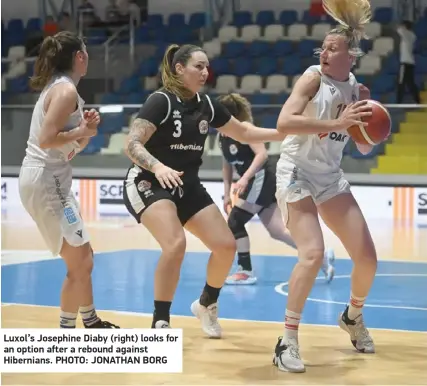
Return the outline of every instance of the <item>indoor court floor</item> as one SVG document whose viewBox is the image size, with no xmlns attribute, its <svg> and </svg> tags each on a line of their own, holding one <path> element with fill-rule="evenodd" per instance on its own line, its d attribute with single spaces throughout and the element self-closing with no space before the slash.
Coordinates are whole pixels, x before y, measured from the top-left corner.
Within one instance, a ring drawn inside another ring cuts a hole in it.
<svg viewBox="0 0 427 386">
<path fill-rule="evenodd" d="M 272 364 L 272 353 L 278 336 L 282 334 L 287 292 L 287 283 L 296 260 L 296 251 L 270 238 L 260 222 L 255 220 L 246 226 L 250 235 L 254 266 L 259 282 L 252 286 L 225 286 L 221 292 L 219 308 L 224 334 L 220 341 L 205 338 L 196 319 L 191 315 L 190 304 L 199 296 L 205 281 L 206 264 L 209 253 L 202 243 L 187 233 L 187 251 L 178 288 L 172 308 L 171 327 L 184 329 L 184 371 L 177 374 L 2 374 L 2 384 L 74 385 L 174 384 L 209 385 L 228 384 L 289 385 L 325 384 L 380 385 L 427 385 L 427 228 L 404 223 L 388 223 L 383 220 L 369 222 L 379 257 L 378 271 L 373 288 L 364 310 L 364 317 L 376 344 L 376 354 L 360 354 L 355 351 L 347 334 L 337 327 L 337 318 L 349 299 L 351 262 L 337 238 L 325 228 L 325 240 L 336 252 L 336 278 L 328 285 L 320 273 L 306 305 L 300 328 L 301 354 L 307 366 L 306 374 L 281 373 Z M 159 254 L 158 245 L 145 229 L 129 217 L 105 217 L 86 221 L 96 255 L 93 276 L 95 303 L 100 315 L 123 328 L 150 328 L 153 303 L 153 276 Z M 59 295 L 65 270 L 62 260 L 49 255 L 37 230 L 29 217 L 21 213 L 2 211 L 2 257 L 1 290 L 3 328 L 38 327 L 58 327 Z"/>
</svg>

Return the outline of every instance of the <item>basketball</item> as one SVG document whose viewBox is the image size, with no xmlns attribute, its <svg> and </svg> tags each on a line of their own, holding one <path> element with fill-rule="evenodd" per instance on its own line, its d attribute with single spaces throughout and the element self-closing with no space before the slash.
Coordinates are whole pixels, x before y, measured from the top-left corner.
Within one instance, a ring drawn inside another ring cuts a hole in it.
<svg viewBox="0 0 427 386">
<path fill-rule="evenodd" d="M 357 143 L 361 144 L 376 145 L 384 141 L 391 134 L 391 117 L 386 107 L 378 101 L 372 100 L 368 100 L 368 104 L 372 107 L 372 115 L 368 117 L 364 117 L 363 121 L 368 123 L 367 127 L 360 125 L 353 125 L 347 130 L 352 139 Z"/>
</svg>

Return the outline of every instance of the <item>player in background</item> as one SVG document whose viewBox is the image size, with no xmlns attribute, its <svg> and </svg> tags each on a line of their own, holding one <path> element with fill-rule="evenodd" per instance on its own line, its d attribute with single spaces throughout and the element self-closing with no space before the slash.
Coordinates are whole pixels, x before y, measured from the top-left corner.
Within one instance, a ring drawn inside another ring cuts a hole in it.
<svg viewBox="0 0 427 386">
<path fill-rule="evenodd" d="M 95 110 L 83 111 L 84 102 L 79 95 L 76 87 L 82 77 L 86 74 L 88 65 L 88 54 L 83 40 L 75 34 L 67 31 L 45 38 L 36 61 L 34 75 L 31 80 L 32 88 L 41 92 L 33 111 L 28 142 L 19 177 L 19 190 L 22 204 L 35 222 L 49 249 L 55 257 L 60 255 L 66 263 L 67 274 L 62 287 L 60 305 L 60 328 L 75 328 L 79 310 L 85 328 L 119 328 L 109 322 L 103 321 L 98 317 L 94 307 L 91 275 L 93 266 L 93 254 L 88 234 L 80 214 L 78 204 L 71 189 L 72 175 L 71 159 L 87 145 L 91 137 L 96 135 L 100 117 Z"/>
<path fill-rule="evenodd" d="M 239 122 L 219 103 L 200 91 L 206 82 L 209 62 L 206 53 L 199 47 L 192 45 L 172 45 L 167 50 L 162 61 L 162 88 L 151 94 L 141 108 L 131 127 L 126 146 L 126 151 L 133 164 L 128 171 L 124 184 L 124 199 L 126 207 L 138 223 L 142 223 L 158 242 L 162 251 L 155 273 L 154 286 L 154 309 L 152 328 L 166 328 L 170 326 L 170 310 L 177 285 L 186 248 L 185 228 L 201 240 L 212 252 L 208 262 L 206 283 L 200 297 L 192 303 L 191 310 L 201 321 L 203 331 L 210 337 L 221 338 L 221 328 L 218 322 L 218 307 L 217 302 L 220 292 L 233 261 L 236 250 L 235 240 L 221 212 L 203 186 L 198 175 L 209 126 L 215 127 L 222 133 L 247 143 L 280 140 L 285 137 L 276 130 L 258 128 L 248 122 Z"/>
<path fill-rule="evenodd" d="M 283 242 L 296 250 L 296 245 L 283 223 L 280 210 L 275 197 L 276 185 L 275 165 L 268 156 L 266 147 L 264 143 L 245 144 L 220 133 L 220 145 L 223 156 L 224 204 L 224 210 L 228 215 L 228 224 L 236 240 L 238 259 L 238 270 L 227 278 L 226 284 L 233 285 L 244 285 L 255 284 L 257 280 L 253 270 L 250 252 L 250 241 L 245 226 L 256 213 L 272 238 Z M 250 103 L 246 98 L 236 93 L 221 96 L 217 99 L 239 121 L 253 123 Z M 333 279 L 334 271 L 334 254 L 332 249 L 326 249 L 322 268 L 328 283 Z M 238 181 L 232 185 L 233 173 L 233 166 L 239 177 Z M 233 195 L 236 199 L 232 200 Z"/>
<path fill-rule="evenodd" d="M 281 155 L 277 165 L 277 199 L 287 226 L 298 248 L 299 260 L 292 273 L 289 284 L 284 336 L 279 338 L 275 350 L 273 362 L 283 371 L 304 372 L 305 367 L 299 353 L 298 328 L 304 305 L 313 285 L 317 272 L 323 261 L 324 241 L 318 214 L 340 240 L 348 252 L 354 264 L 351 276 L 351 287 L 349 304 L 339 316 L 339 326 L 349 334 L 352 343 L 357 350 L 364 353 L 375 352 L 374 342 L 364 324 L 362 310 L 374 279 L 377 266 L 376 250 L 366 222 L 340 167 L 343 150 L 349 138 L 346 129 L 356 124 L 368 125 L 360 120 L 372 114 L 369 105 L 363 99 L 370 98 L 369 91 L 361 88 L 351 70 L 357 58 L 362 55 L 359 42 L 364 33 L 364 25 L 370 21 L 371 13 L 370 3 L 366 0 L 323 0 L 324 9 L 340 24 L 330 31 L 324 40 L 322 48 L 318 50 L 320 65 L 309 67 L 296 84 L 289 98 L 284 105 L 278 119 L 277 130 L 287 135 L 281 146 Z M 357 145 L 360 151 L 366 154 L 372 150 L 371 146 Z"/>
</svg>

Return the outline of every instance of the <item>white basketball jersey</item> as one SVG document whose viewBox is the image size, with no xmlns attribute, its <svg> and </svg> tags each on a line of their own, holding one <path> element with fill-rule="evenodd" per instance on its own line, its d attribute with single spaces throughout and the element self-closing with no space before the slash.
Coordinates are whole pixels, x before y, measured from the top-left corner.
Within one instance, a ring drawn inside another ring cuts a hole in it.
<svg viewBox="0 0 427 386">
<path fill-rule="evenodd" d="M 326 173 L 339 171 L 344 147 L 349 140 L 349 136 L 346 130 L 338 132 L 333 132 L 317 134 L 303 135 L 288 135 L 282 143 L 281 148 L 281 160 L 292 162 L 296 166 L 316 172 Z M 303 113 L 304 116 L 321 120 L 327 120 L 336 119 L 342 112 L 348 104 L 358 100 L 359 96 L 359 91 L 358 84 L 354 75 L 350 73 L 349 80 L 344 82 L 336 81 L 321 73 L 320 65 L 316 65 L 308 68 L 305 72 L 318 72 L 321 76 L 321 80 L 319 90 L 312 100 L 308 103 Z"/>
<path fill-rule="evenodd" d="M 68 82 L 74 84 L 72 80 L 66 76 L 59 76 L 52 79 L 50 83 L 44 88 L 40 95 L 38 100 L 35 105 L 32 116 L 29 138 L 27 142 L 26 156 L 23 163 L 24 165 L 39 166 L 57 166 L 67 164 L 78 152 L 79 146 L 77 141 L 71 142 L 58 148 L 46 149 L 39 148 L 39 139 L 43 121 L 45 117 L 44 104 L 47 92 L 54 86 L 60 83 Z M 84 102 L 82 98 L 78 95 L 78 101 L 76 110 L 70 115 L 66 124 L 62 131 L 67 131 L 72 129 L 78 127 L 83 116 L 83 108 Z"/>
</svg>

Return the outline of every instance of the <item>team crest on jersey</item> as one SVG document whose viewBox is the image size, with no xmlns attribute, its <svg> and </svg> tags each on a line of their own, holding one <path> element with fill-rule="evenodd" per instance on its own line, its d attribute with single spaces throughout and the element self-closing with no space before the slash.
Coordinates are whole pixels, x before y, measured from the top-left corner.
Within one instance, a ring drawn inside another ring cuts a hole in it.
<svg viewBox="0 0 427 386">
<path fill-rule="evenodd" d="M 143 180 L 139 182 L 137 186 L 138 191 L 142 193 L 148 191 L 151 187 L 151 183 L 149 181 Z"/>
<path fill-rule="evenodd" d="M 209 127 L 208 122 L 206 120 L 202 120 L 201 122 L 200 120 L 199 126 L 199 130 L 201 134 L 207 134 Z"/>
<path fill-rule="evenodd" d="M 237 154 L 238 150 L 236 145 L 235 144 L 231 144 L 229 148 L 230 154 L 234 155 Z"/>
</svg>

